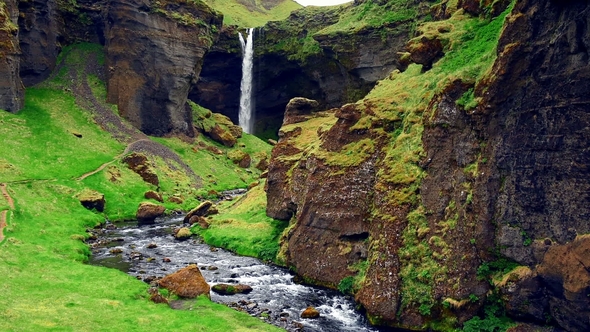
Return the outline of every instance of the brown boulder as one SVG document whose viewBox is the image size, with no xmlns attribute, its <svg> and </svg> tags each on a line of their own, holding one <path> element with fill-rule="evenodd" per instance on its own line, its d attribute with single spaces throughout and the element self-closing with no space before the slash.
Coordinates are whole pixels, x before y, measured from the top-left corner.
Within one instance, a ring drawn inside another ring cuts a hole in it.
<svg viewBox="0 0 590 332">
<path fill-rule="evenodd" d="M 123 162 L 127 164 L 129 168 L 142 177 L 145 182 L 158 186 L 159 184 L 159 179 L 157 175 L 150 165 L 148 158 L 144 154 L 136 153 L 131 153 L 123 158 Z"/>
<path fill-rule="evenodd" d="M 192 264 L 176 272 L 166 276 L 158 282 L 159 286 L 166 289 L 180 297 L 187 298 L 194 298 L 201 295 L 205 295 L 210 298 L 210 287 L 205 280 L 196 264 Z"/>
<path fill-rule="evenodd" d="M 311 306 L 308 306 L 301 314 L 301 318 L 309 319 L 313 319 L 321 317 L 319 311 L 315 308 Z"/>
<path fill-rule="evenodd" d="M 144 197 L 147 199 L 151 199 L 155 200 L 159 202 L 163 202 L 163 200 L 162 196 L 158 193 L 152 190 L 145 192 Z"/>
<path fill-rule="evenodd" d="M 191 218 L 191 217 L 196 216 L 206 216 L 208 211 L 213 205 L 214 204 L 210 201 L 205 201 L 195 208 L 189 211 L 185 217 L 184 220 L 185 223 L 188 223 Z"/>
<path fill-rule="evenodd" d="M 217 284 L 212 287 L 212 290 L 217 293 L 221 295 L 232 295 L 240 293 L 246 294 L 251 292 L 252 291 L 252 287 L 247 285 L 241 284 L 234 284 L 236 285 L 228 284 Z"/>
<path fill-rule="evenodd" d="M 235 151 L 230 151 L 227 153 L 227 157 L 235 164 L 242 168 L 247 168 L 249 167 L 251 163 L 251 159 L 250 155 L 243 151 L 239 150 L 233 150 Z"/>
<path fill-rule="evenodd" d="M 231 132 L 223 127 L 217 124 L 215 124 L 208 133 L 211 138 L 216 141 L 228 147 L 232 147 L 237 143 L 237 139 L 233 136 Z"/>
<path fill-rule="evenodd" d="M 154 222 L 155 218 L 160 217 L 164 214 L 165 208 L 164 206 L 159 205 L 148 202 L 142 202 L 139 206 L 136 215 L 136 219 L 141 223 L 150 223 Z"/>
<path fill-rule="evenodd" d="M 95 191 L 90 190 L 86 190 L 76 196 L 80 202 L 85 208 L 90 210 L 95 209 L 100 212 L 104 212 L 105 202 L 104 195 Z"/>
<path fill-rule="evenodd" d="M 443 50 L 443 46 L 440 40 L 436 38 L 430 38 L 423 36 L 411 40 L 408 44 L 408 49 L 412 61 L 418 64 L 422 64 L 426 69 L 430 68 L 434 62 L 444 56 Z"/>
<path fill-rule="evenodd" d="M 179 204 L 181 204 L 185 201 L 180 197 L 176 196 L 172 196 L 168 198 L 168 201 L 172 203 Z"/>
<path fill-rule="evenodd" d="M 175 235 L 174 235 L 177 240 L 185 240 L 189 239 L 192 235 L 192 234 L 189 228 L 185 227 L 183 227 L 179 229 L 175 233 Z"/>
<path fill-rule="evenodd" d="M 259 161 L 255 167 L 257 169 L 261 171 L 266 171 L 268 168 L 269 163 L 267 159 L 265 158 Z"/>
</svg>

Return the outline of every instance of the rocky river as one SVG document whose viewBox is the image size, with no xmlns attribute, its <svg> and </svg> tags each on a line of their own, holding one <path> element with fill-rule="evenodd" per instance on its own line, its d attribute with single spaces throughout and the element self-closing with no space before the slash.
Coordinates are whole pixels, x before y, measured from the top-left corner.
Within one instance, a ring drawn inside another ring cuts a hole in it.
<svg viewBox="0 0 590 332">
<path fill-rule="evenodd" d="M 191 264 L 197 264 L 206 280 L 212 286 L 219 283 L 250 285 L 254 290 L 247 294 L 221 295 L 211 292 L 211 300 L 243 311 L 290 331 L 379 331 L 368 323 L 362 314 L 355 309 L 355 304 L 352 298 L 331 290 L 295 283 L 295 276 L 286 269 L 266 264 L 255 258 L 239 256 L 225 250 L 211 247 L 196 237 L 186 241 L 178 241 L 172 236 L 173 229 L 183 223 L 181 216 L 158 219 L 152 225 L 139 225 L 135 222 L 108 224 L 103 229 L 95 230 L 96 237 L 92 243 L 93 253 L 90 263 L 96 265 L 119 269 L 149 283 Z M 303 319 L 299 316 L 307 306 L 313 306 L 321 313 L 318 319 Z"/>
</svg>

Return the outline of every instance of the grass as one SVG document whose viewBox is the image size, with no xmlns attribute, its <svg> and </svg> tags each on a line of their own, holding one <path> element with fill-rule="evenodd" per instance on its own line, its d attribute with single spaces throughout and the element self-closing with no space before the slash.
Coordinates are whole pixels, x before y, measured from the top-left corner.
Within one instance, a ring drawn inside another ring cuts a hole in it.
<svg viewBox="0 0 590 332">
<path fill-rule="evenodd" d="M 266 216 L 266 195 L 262 183 L 252 189 L 244 196 L 234 201 L 223 203 L 219 205 L 220 214 L 213 216 L 210 220 L 210 228 L 204 229 L 195 224 L 192 228 L 193 233 L 198 234 L 204 238 L 207 243 L 228 249 L 242 255 L 255 257 L 270 261 L 275 261 L 279 248 L 278 240 L 283 231 L 287 227 L 287 223 L 270 218 Z"/>
<path fill-rule="evenodd" d="M 302 6 L 295 2 L 290 0 L 275 1 L 277 2 L 270 4 L 260 0 L 254 0 L 250 5 L 246 5 L 247 2 L 241 2 L 233 0 L 205 0 L 205 3 L 224 15 L 223 25 L 236 25 L 243 28 L 254 27 L 258 27 L 263 25 L 269 21 L 277 21 L 287 18 L 291 12 L 302 7 Z"/>
<path fill-rule="evenodd" d="M 83 241 L 87 236 L 86 230 L 104 222 L 105 218 L 120 220 L 133 218 L 146 190 L 157 189 L 146 183 L 118 159 L 125 146 L 100 129 L 89 112 L 76 105 L 74 97 L 64 87 L 64 76 L 57 75 L 54 81 L 44 83 L 42 88 L 28 88 L 25 109 L 17 114 L 0 112 L 0 133 L 5 144 L 0 145 L 0 182 L 8 183 L 7 190 L 15 202 L 15 209 L 9 212 L 9 225 L 3 230 L 6 237 L 0 245 L 0 273 L 2 280 L 0 287 L 0 330 L 38 331 L 44 330 L 107 331 L 159 331 L 182 330 L 209 331 L 273 331 L 277 329 L 245 314 L 211 302 L 203 297 L 194 301 L 192 311 L 178 311 L 148 301 L 147 285 L 117 270 L 85 265 L 90 251 Z M 205 168 L 217 168 L 226 174 L 218 174 L 221 185 L 212 184 L 204 189 L 220 190 L 238 183 L 244 187 L 260 174 L 257 169 L 234 176 L 235 168 L 229 167 L 226 159 L 196 159 L 190 144 L 171 139 L 159 140 L 178 150 L 185 161 L 195 166 L 196 173 L 206 179 Z M 176 181 L 185 179 L 166 162 L 155 158 L 154 164 L 165 194 L 185 194 L 185 207 L 196 205 L 197 188 L 176 187 Z M 106 204 L 104 214 L 84 209 L 76 197 L 86 192 L 104 193 Z M 75 66 L 81 76 L 84 62 L 78 48 L 100 52 L 100 47 L 81 44 L 65 50 L 73 52 L 61 56 L 67 66 Z M 253 137 L 244 137 L 239 148 L 252 153 L 265 147 Z M 108 162 L 112 162 L 101 171 L 83 180 L 76 178 Z M 93 89 L 98 98 L 104 102 L 104 82 Z M 166 201 L 168 208 L 184 207 Z M 11 209 L 3 199 L 0 209 Z M 212 158 L 213 153 L 199 155 Z M 90 81 L 95 82 L 97 77 L 89 77 Z"/>
</svg>

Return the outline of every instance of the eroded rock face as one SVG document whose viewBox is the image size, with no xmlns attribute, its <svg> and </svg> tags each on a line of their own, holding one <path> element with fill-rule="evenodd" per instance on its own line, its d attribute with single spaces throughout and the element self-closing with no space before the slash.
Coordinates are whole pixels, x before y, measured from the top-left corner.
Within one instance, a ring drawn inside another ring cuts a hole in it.
<svg viewBox="0 0 590 332">
<path fill-rule="evenodd" d="M 12 112 L 17 112 L 24 106 L 24 88 L 19 75 L 20 67 L 20 57 L 21 51 L 19 46 L 18 11 L 18 1 L 14 0 L 8 0 L 0 4 L 0 109 Z"/>
<path fill-rule="evenodd" d="M 58 36 L 63 33 L 63 23 L 60 19 L 56 2 L 55 0 L 36 0 L 32 1 L 19 1 L 20 16 L 19 20 L 20 34 L 20 45 L 22 49 L 21 68 L 20 74 L 26 87 L 31 86 L 41 82 L 47 78 L 55 67 L 60 48 L 58 45 Z"/>
<path fill-rule="evenodd" d="M 121 115 L 146 134 L 161 136 L 168 133 L 181 133 L 192 137 L 193 133 L 191 109 L 185 103 L 191 84 L 196 83 L 202 64 L 203 57 L 211 45 L 214 36 L 209 26 L 221 27 L 221 18 L 208 7 L 200 3 L 186 2 L 182 6 L 168 1 L 160 1 L 158 6 L 144 0 L 114 0 L 110 2 L 105 33 L 108 74 L 108 101 L 117 104 Z M 196 19 L 206 23 L 201 26 Z"/>
</svg>

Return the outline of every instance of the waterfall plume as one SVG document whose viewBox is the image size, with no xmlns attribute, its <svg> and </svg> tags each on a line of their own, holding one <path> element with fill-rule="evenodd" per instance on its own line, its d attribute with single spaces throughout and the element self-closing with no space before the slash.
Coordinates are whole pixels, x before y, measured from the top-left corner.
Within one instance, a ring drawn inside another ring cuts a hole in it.
<svg viewBox="0 0 590 332">
<path fill-rule="evenodd" d="M 253 47 L 254 29 L 249 27 L 246 41 L 240 32 L 239 37 L 242 48 L 243 57 L 242 66 L 242 77 L 240 91 L 241 89 L 240 99 L 239 120 L 239 124 L 246 133 L 252 133 L 254 118 L 252 112 L 252 104 L 253 106 L 252 95 Z"/>
</svg>

